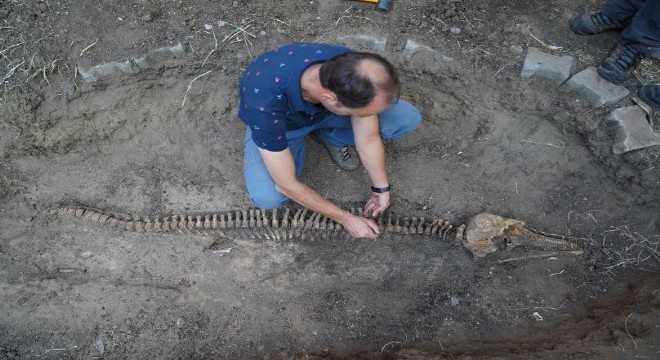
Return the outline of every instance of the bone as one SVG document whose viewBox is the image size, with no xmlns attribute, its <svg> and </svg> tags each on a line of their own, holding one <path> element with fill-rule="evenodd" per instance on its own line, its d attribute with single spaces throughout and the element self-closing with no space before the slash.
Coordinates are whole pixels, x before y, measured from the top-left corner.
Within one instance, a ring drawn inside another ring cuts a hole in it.
<svg viewBox="0 0 660 360">
<path fill-rule="evenodd" d="M 163 230 L 162 226 L 163 224 L 163 223 L 160 218 L 155 218 L 154 222 L 153 223 L 153 228 L 155 232 L 162 232 Z"/>
<path fill-rule="evenodd" d="M 211 215 L 207 214 L 204 215 L 203 228 L 209 230 L 207 229 L 212 229 L 211 220 Z"/>
<path fill-rule="evenodd" d="M 138 220 L 134 221 L 134 227 L 136 232 L 143 232 L 145 231 L 144 226 L 145 225 L 143 221 L 141 220 Z"/>
<path fill-rule="evenodd" d="M 195 230 L 195 222 L 193 217 L 189 215 L 186 219 L 186 226 L 188 231 L 192 233 L 195 233 L 194 228 Z"/>
<path fill-rule="evenodd" d="M 82 217 L 84 215 L 85 211 L 84 209 L 80 208 L 79 208 L 75 210 L 75 216 L 78 217 Z"/>
<path fill-rule="evenodd" d="M 144 231 L 149 232 L 155 232 L 154 226 L 150 219 L 146 219 L 144 223 Z"/>
<path fill-rule="evenodd" d="M 426 223 L 426 219 L 424 217 L 420 218 L 420 219 L 418 224 L 416 233 L 419 234 L 423 234 L 425 230 Z"/>
<path fill-rule="evenodd" d="M 272 210 L 272 216 L 271 227 L 274 229 L 278 229 L 279 227 L 278 219 L 277 208 L 276 208 Z"/>
<path fill-rule="evenodd" d="M 249 226 L 248 216 L 248 212 L 246 210 L 242 210 L 240 214 L 242 216 L 241 219 L 241 227 L 244 228 L 248 228 Z"/>
<path fill-rule="evenodd" d="M 463 240 L 463 236 L 465 229 L 466 225 L 465 224 L 461 224 L 461 225 L 457 227 L 455 231 L 454 244 L 457 245 L 461 245 Z"/>
<path fill-rule="evenodd" d="M 211 228 L 213 229 L 217 229 L 219 226 L 218 214 L 215 214 L 215 212 L 212 216 L 211 223 Z"/>
<path fill-rule="evenodd" d="M 110 215 L 104 213 L 104 214 L 101 215 L 97 221 L 100 223 L 105 224 L 106 224 L 111 217 Z"/>
<path fill-rule="evenodd" d="M 394 230 L 395 233 L 400 233 L 402 232 L 402 228 L 400 224 L 400 218 L 401 217 L 397 216 L 395 221 Z"/>
<path fill-rule="evenodd" d="M 187 221 L 185 217 L 183 216 L 179 216 L 178 219 L 177 226 L 179 231 L 184 233 L 188 233 Z"/>
<path fill-rule="evenodd" d="M 125 230 L 130 231 L 135 231 L 135 229 L 133 221 L 126 221 L 125 224 Z"/>
<path fill-rule="evenodd" d="M 452 228 L 453 227 L 449 222 L 445 222 L 445 223 L 443 226 L 441 234 L 442 235 L 441 237 L 444 241 L 447 237 L 447 236 Z"/>
<path fill-rule="evenodd" d="M 110 217 L 107 223 L 109 225 L 114 228 L 117 228 L 124 224 L 122 222 L 122 221 L 113 217 Z"/>
<path fill-rule="evenodd" d="M 394 231 L 394 227 L 392 221 L 392 216 L 394 216 L 390 213 L 388 216 L 388 220 L 385 229 L 386 232 L 392 232 Z"/>
<path fill-rule="evenodd" d="M 256 220 L 255 213 L 255 209 L 250 209 L 249 211 L 249 215 L 248 224 L 249 228 L 255 228 L 256 226 Z"/>
<path fill-rule="evenodd" d="M 225 215 L 227 215 L 227 228 L 233 228 L 235 227 L 235 223 L 232 217 L 232 213 L 230 212 L 229 212 Z M 223 218 L 224 220 L 224 217 Z"/>
</svg>

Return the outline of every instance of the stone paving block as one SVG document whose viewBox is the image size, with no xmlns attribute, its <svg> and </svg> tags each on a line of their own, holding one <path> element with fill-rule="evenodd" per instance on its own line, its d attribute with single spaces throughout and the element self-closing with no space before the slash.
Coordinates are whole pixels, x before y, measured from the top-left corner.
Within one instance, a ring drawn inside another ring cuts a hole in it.
<svg viewBox="0 0 660 360">
<path fill-rule="evenodd" d="M 595 67 L 589 67 L 574 75 L 561 86 L 567 91 L 571 91 L 575 90 L 592 103 L 596 107 L 617 103 L 628 95 L 629 91 L 624 87 L 615 85 L 599 76 Z"/>
<path fill-rule="evenodd" d="M 377 37 L 361 34 L 357 35 L 338 35 L 337 38 L 340 41 L 345 43 L 350 47 L 354 47 L 357 45 L 363 46 L 379 52 L 384 52 L 386 47 L 387 41 L 387 37 Z"/>
<path fill-rule="evenodd" d="M 536 48 L 531 47 L 527 49 L 527 53 L 521 72 L 521 76 L 527 78 L 535 75 L 552 81 L 559 85 L 565 81 L 570 77 L 571 71 L 575 61 L 572 56 L 557 56 L 545 53 Z"/>
<path fill-rule="evenodd" d="M 404 47 L 403 51 L 403 55 L 408 58 L 412 58 L 415 53 L 422 51 L 426 52 L 433 53 L 435 61 L 436 60 L 447 62 L 452 61 L 453 59 L 442 54 L 425 45 L 423 45 L 411 39 L 408 39 Z"/>
<path fill-rule="evenodd" d="M 122 73 L 136 73 L 143 69 L 154 67 L 159 63 L 171 58 L 177 57 L 181 55 L 185 52 L 182 43 L 169 47 L 165 47 L 153 50 L 149 52 L 141 58 L 129 59 L 123 62 L 113 62 L 97 65 L 92 67 L 86 71 L 79 67 L 79 72 L 83 79 L 88 82 L 95 82 L 102 78 L 115 75 Z"/>
<path fill-rule="evenodd" d="M 614 154 L 620 154 L 635 150 L 653 146 L 660 145 L 660 134 L 655 132 L 647 121 L 646 114 L 639 106 L 632 106 L 615 109 L 611 112 L 608 120 L 618 124 L 617 132 L 613 149 Z"/>
</svg>

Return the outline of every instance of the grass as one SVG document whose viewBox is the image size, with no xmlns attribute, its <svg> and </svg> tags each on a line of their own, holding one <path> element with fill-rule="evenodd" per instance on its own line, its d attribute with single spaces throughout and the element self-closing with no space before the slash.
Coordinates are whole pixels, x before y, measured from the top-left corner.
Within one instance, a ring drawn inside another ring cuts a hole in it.
<svg viewBox="0 0 660 360">
<path fill-rule="evenodd" d="M 609 272 L 618 267 L 639 266 L 648 261 L 656 263 L 656 266 L 660 264 L 660 251 L 659 247 L 660 239 L 660 235 L 655 235 L 647 237 L 637 232 L 633 232 L 626 226 L 620 226 L 605 232 L 602 241 L 601 246 L 611 259 L 613 260 L 614 264 L 606 267 L 607 271 Z"/>
<path fill-rule="evenodd" d="M 10 102 L 15 99 L 15 96 L 31 82 L 38 81 L 39 85 L 44 84 L 51 85 L 49 78 L 55 73 L 59 71 L 63 61 L 59 59 L 45 61 L 37 50 L 39 43 L 54 35 L 50 34 L 33 41 L 27 41 L 22 34 L 17 34 L 18 29 L 10 26 L 1 26 L 0 31 L 0 122 L 19 133 L 21 129 L 7 121 L 14 113 L 10 108 Z"/>
</svg>

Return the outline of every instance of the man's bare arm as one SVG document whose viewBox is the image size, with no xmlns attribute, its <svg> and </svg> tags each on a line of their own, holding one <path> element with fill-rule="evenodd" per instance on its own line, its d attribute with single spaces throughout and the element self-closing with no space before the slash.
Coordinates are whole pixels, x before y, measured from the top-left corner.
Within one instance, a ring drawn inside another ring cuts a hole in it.
<svg viewBox="0 0 660 360">
<path fill-rule="evenodd" d="M 273 152 L 260 148 L 259 150 L 268 171 L 276 185 L 276 189 L 289 198 L 305 207 L 324 215 L 342 224 L 353 237 L 362 238 L 375 238 L 378 233 L 378 228 L 373 220 L 350 214 L 350 212 L 343 210 L 321 196 L 311 188 L 299 181 L 295 175 L 295 163 L 292 154 L 288 148 L 279 152 Z"/>
<path fill-rule="evenodd" d="M 351 117 L 356 147 L 361 160 L 371 179 L 373 186 L 381 188 L 390 186 L 386 171 L 384 145 L 381 138 L 379 128 L 379 124 L 377 116 L 371 116 L 367 117 Z M 390 194 L 388 192 L 380 194 L 373 193 L 365 205 L 364 212 L 367 215 L 377 216 L 390 206 Z"/>
</svg>

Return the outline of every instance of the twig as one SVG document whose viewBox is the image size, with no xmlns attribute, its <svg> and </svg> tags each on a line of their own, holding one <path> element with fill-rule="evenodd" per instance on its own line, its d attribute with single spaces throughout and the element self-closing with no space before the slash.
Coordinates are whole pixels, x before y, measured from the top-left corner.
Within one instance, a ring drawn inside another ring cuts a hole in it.
<svg viewBox="0 0 660 360">
<path fill-rule="evenodd" d="M 631 334 L 630 333 L 628 327 L 628 320 L 633 313 L 630 313 L 626 318 L 624 322 L 624 326 L 627 334 L 629 336 L 633 343 L 636 349 L 638 349 L 638 346 L 635 340 Z"/>
<path fill-rule="evenodd" d="M 550 143 L 542 143 L 533 141 L 525 140 L 519 140 L 522 142 L 530 143 L 540 145 L 545 145 L 562 149 L 566 148 L 565 147 L 565 145 L 562 140 L 561 142 L 561 146 Z"/>
<path fill-rule="evenodd" d="M 210 73 L 213 70 L 210 70 L 206 72 L 197 76 L 190 81 L 184 94 L 184 98 L 182 103 L 181 108 L 183 108 L 185 104 L 187 96 L 187 94 L 191 88 L 192 87 L 192 83 L 202 77 Z"/>
<path fill-rule="evenodd" d="M 558 256 L 565 255 L 582 255 L 584 251 L 582 250 L 574 250 L 572 251 L 560 251 L 546 252 L 542 252 L 535 254 L 527 255 L 519 257 L 515 257 L 503 260 L 498 261 L 497 263 L 504 263 L 521 260 L 538 258 Z"/>
<path fill-rule="evenodd" d="M 562 48 L 563 47 L 553 45 L 549 45 L 545 43 L 539 39 L 534 36 L 533 34 L 529 33 L 529 34 L 532 38 L 538 42 L 544 47 L 551 50 L 561 50 Z"/>
<path fill-rule="evenodd" d="M 91 48 L 96 45 L 99 40 L 97 37 L 97 40 L 93 43 L 89 45 L 80 51 L 79 57 L 81 57 L 83 56 L 85 52 Z"/>
<path fill-rule="evenodd" d="M 206 62 L 213 53 L 214 52 L 217 50 L 218 46 L 218 40 L 215 33 L 212 25 L 209 27 L 212 33 L 214 40 L 214 48 L 211 50 L 202 63 L 200 67 L 200 69 L 204 66 Z"/>
</svg>

